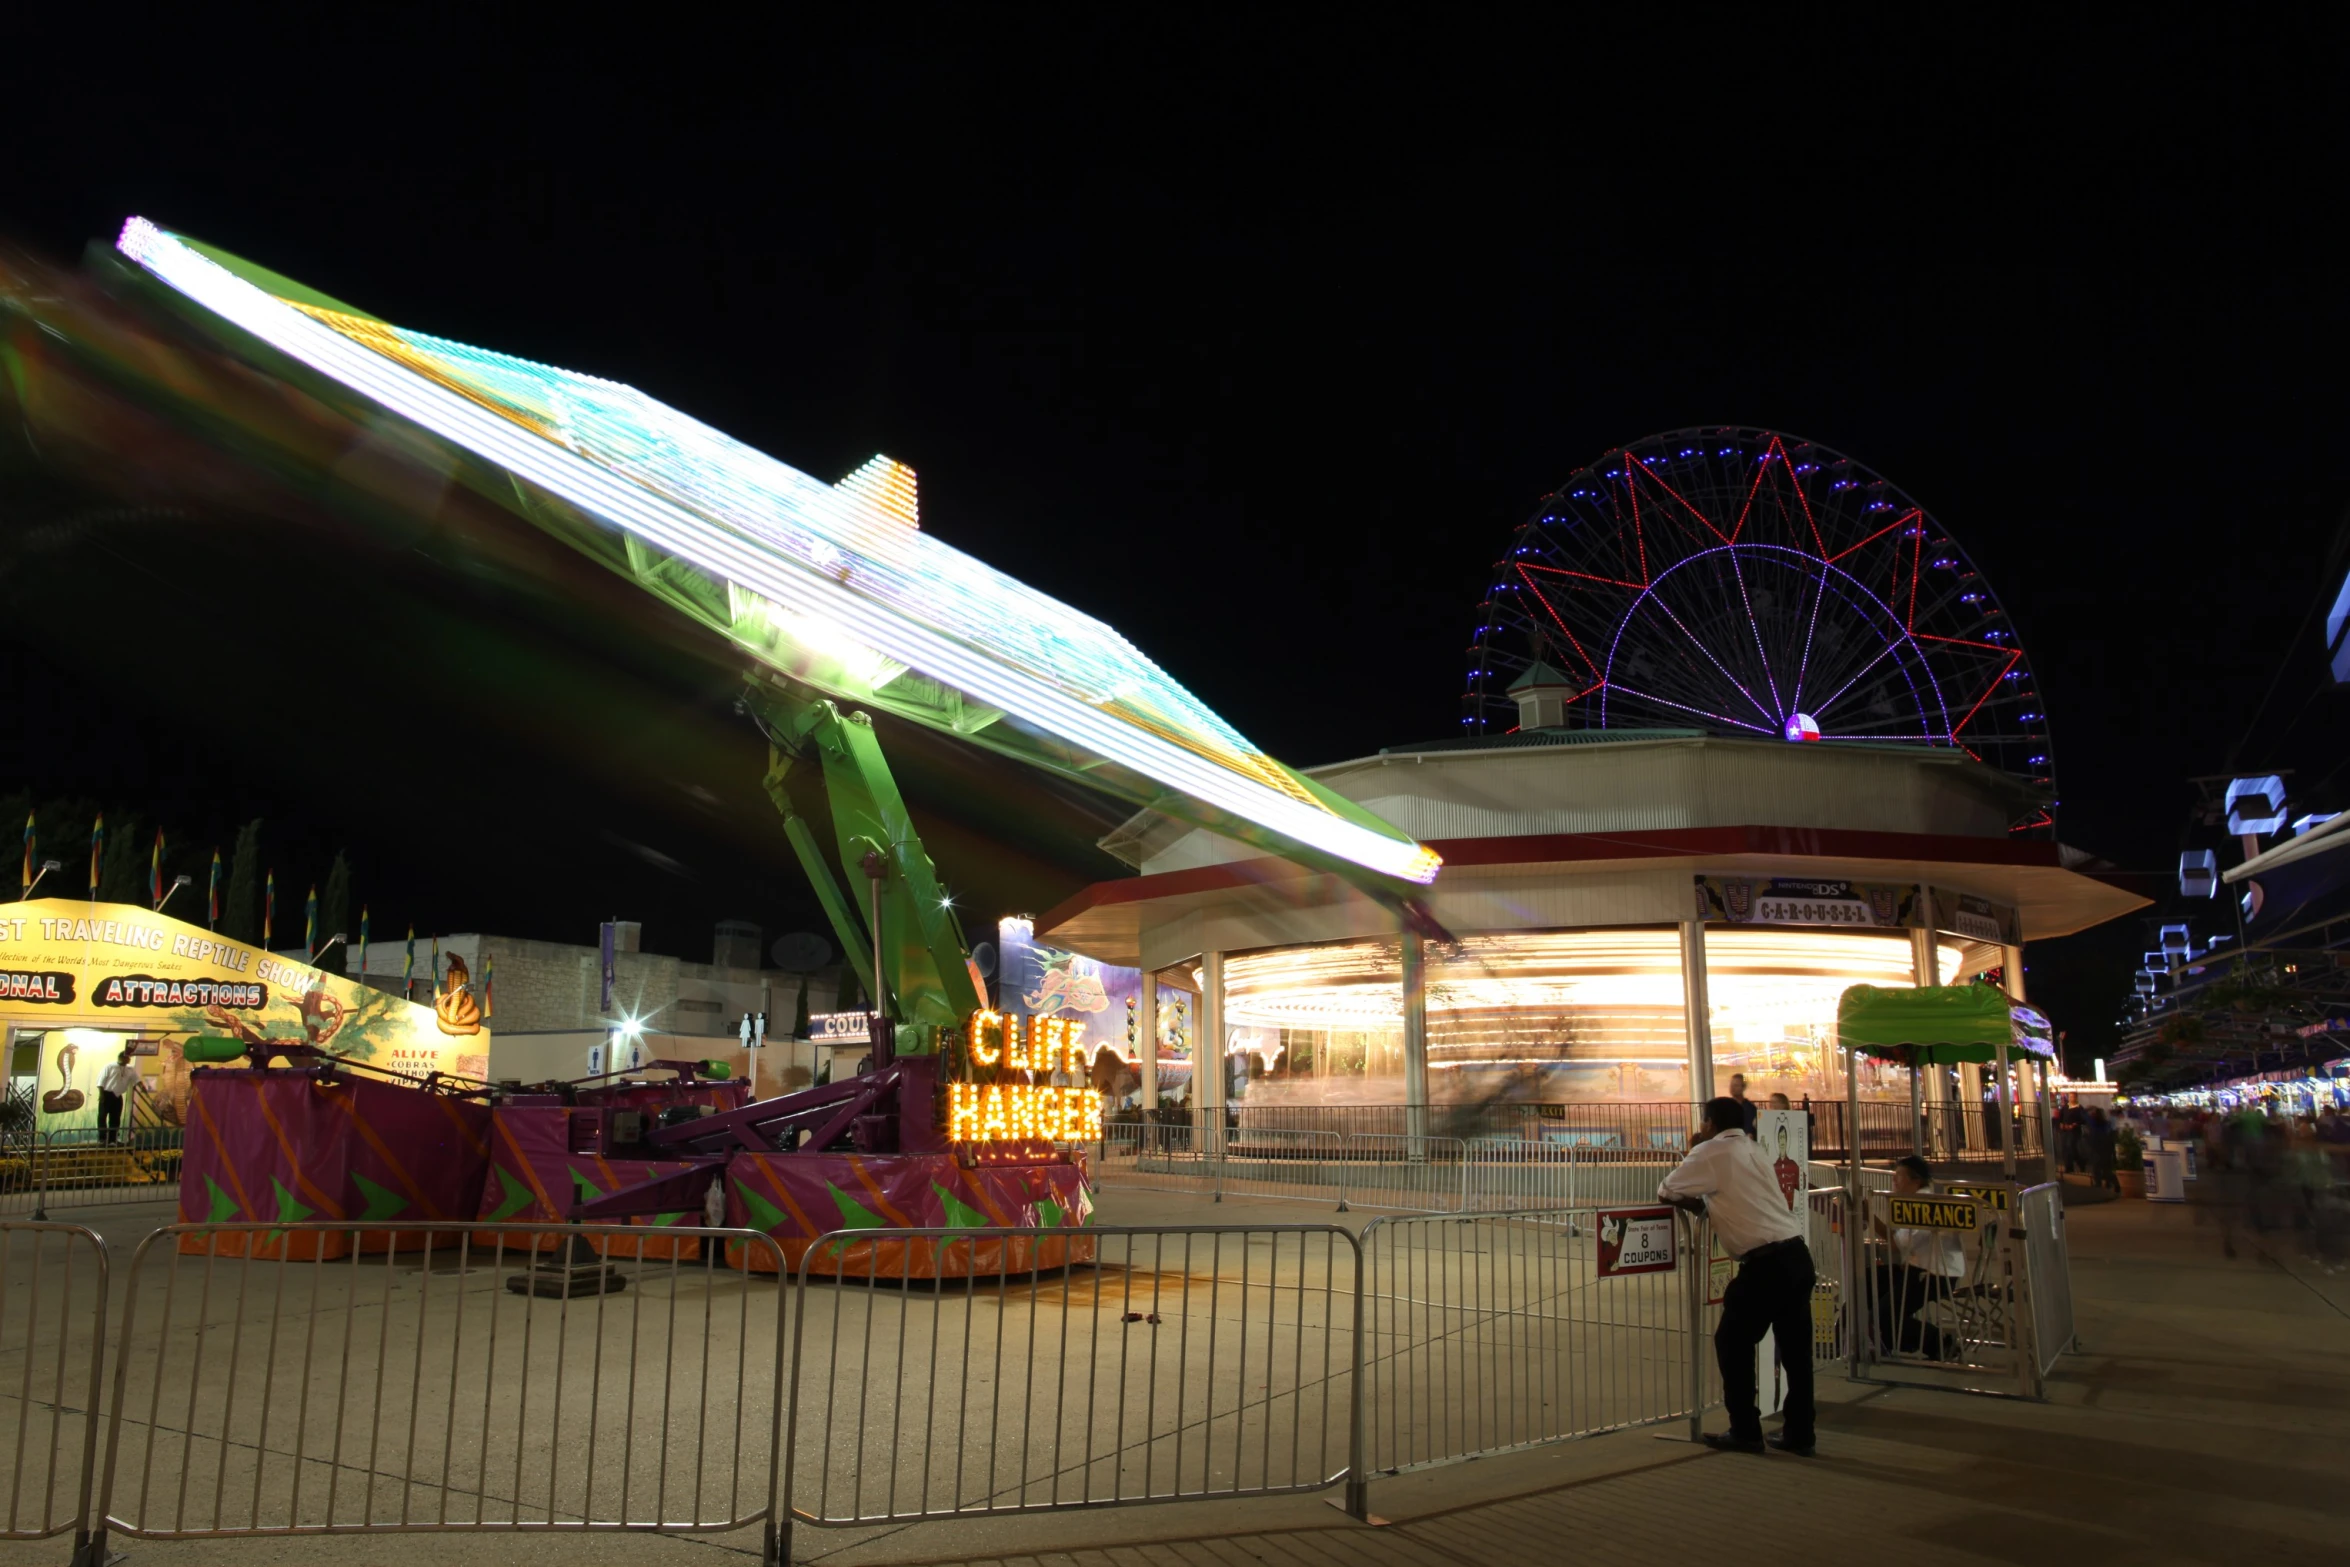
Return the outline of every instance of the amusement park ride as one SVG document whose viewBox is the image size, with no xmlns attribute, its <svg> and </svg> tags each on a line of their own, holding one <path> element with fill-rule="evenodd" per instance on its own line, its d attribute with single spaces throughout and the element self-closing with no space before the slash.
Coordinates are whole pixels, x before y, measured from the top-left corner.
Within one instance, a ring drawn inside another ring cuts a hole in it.
<svg viewBox="0 0 2350 1567">
<path fill-rule="evenodd" d="M 307 491 L 329 488 L 353 450 L 433 475 L 431 494 L 464 491 L 467 527 L 548 535 L 682 613 L 746 666 L 742 706 L 770 743 L 766 787 L 790 843 L 874 1008 L 868 1067 L 847 1079 L 756 1102 L 711 1063 L 660 1062 L 669 1079 L 498 1085 L 373 1073 L 297 1041 L 202 1040 L 183 1190 L 197 1220 L 210 1191 L 269 1189 L 234 1149 L 263 1149 L 291 1115 L 355 1160 L 337 1206 L 375 1217 L 374 1194 L 396 1179 L 442 1219 L 666 1223 L 701 1214 L 775 1234 L 790 1265 L 836 1229 L 938 1228 L 981 1232 L 980 1245 L 908 1241 L 888 1267 L 914 1275 L 1059 1265 L 1084 1242 L 984 1232 L 1080 1228 L 1090 1212 L 1080 1145 L 1098 1133 L 1101 1102 L 1070 1024 L 996 1015 L 867 714 L 910 722 L 1345 877 L 1401 909 L 1437 873 L 1437 857 L 1405 834 L 1263 754 L 1111 629 L 922 532 L 909 468 L 878 457 L 835 486 L 817 481 L 625 386 L 401 329 L 228 254 L 132 218 L 112 252 L 93 251 L 94 292 L 0 286 L 0 301 L 45 336 L 11 327 L 9 350 L 60 403 L 97 387 Z M 273 1177 L 281 1219 L 323 1206 Z M 865 1266 L 855 1252 L 826 1247 L 816 1266 Z M 252 1135 L 199 1136 L 213 1124 L 245 1123 Z"/>
</svg>

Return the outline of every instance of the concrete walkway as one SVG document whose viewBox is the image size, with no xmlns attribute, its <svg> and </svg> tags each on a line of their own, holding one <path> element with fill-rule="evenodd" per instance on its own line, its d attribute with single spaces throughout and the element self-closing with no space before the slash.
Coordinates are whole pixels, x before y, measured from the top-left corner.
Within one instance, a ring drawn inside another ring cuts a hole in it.
<svg viewBox="0 0 2350 1567">
<path fill-rule="evenodd" d="M 1382 1526 L 1357 1525 L 1319 1497 L 1173 1505 L 855 1531 L 799 1529 L 796 1556 L 829 1564 L 995 1562 L 1058 1567 L 1343 1563 L 1652 1562 L 1730 1551 L 1745 1563 L 2037 1563 L 2338 1562 L 2350 1537 L 2350 1498 L 2340 1456 L 2350 1442 L 2350 1279 L 2309 1264 L 2290 1233 L 2243 1238 L 2232 1261 L 2206 1211 L 2127 1201 L 2075 1209 L 2069 1218 L 2082 1351 L 2060 1364 L 2046 1404 L 1824 1382 L 1820 1459 L 1718 1455 L 1639 1431 L 1380 1481 L 1371 1496 Z M 258 1563 L 673 1562 L 719 1567 L 757 1551 L 756 1539 L 399 1537 L 127 1544 L 136 1559 L 161 1564 Z M 1111 1221 L 1318 1222 L 1302 1204 L 1226 1204 L 1207 1214 L 1175 1212 L 1176 1199 L 1116 1193 Z M 64 1541 L 0 1546 L 0 1564 L 65 1561 Z"/>
</svg>

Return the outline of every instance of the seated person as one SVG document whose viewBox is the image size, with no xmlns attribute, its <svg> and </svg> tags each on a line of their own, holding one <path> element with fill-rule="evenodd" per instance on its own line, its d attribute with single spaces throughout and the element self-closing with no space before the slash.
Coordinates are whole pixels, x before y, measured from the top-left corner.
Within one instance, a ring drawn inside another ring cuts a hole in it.
<svg viewBox="0 0 2350 1567">
<path fill-rule="evenodd" d="M 1940 1328 L 1920 1315 L 1937 1300 L 1945 1299 L 1966 1270 L 1961 1236 L 1955 1231 L 1899 1227 L 1890 1230 L 1890 1256 L 1873 1267 L 1878 1345 L 1889 1354 L 1897 1344 L 1901 1353 L 1921 1353 L 1932 1359 L 1943 1359 L 1959 1346 L 1947 1342 Z M 1892 1178 L 1893 1193 L 1900 1197 L 1935 1195 L 1930 1167 L 1921 1156 L 1906 1155 L 1896 1162 Z M 1880 1218 L 1875 1224 L 1881 1235 L 1887 1226 Z"/>
</svg>

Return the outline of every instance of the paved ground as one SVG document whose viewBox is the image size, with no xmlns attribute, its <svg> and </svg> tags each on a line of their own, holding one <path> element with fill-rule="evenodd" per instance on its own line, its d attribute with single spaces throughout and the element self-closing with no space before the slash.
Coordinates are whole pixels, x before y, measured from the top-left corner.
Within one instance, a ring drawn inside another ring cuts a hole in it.
<svg viewBox="0 0 2350 1567">
<path fill-rule="evenodd" d="M 1264 1563 L 1483 1564 L 1513 1560 L 1660 1561 L 1727 1549 L 1754 1563 L 2132 1562 L 2339 1561 L 2350 1527 L 2340 1456 L 2350 1435 L 2350 1278 L 2315 1267 L 2290 1233 L 2239 1240 L 2232 1260 L 2208 1212 L 2129 1201 L 2076 1209 L 2071 1217 L 2075 1291 L 2084 1350 L 2061 1364 L 2046 1404 L 1826 1383 L 1820 1460 L 1719 1456 L 1639 1431 L 1382 1481 L 1372 1491 L 1383 1527 L 1358 1526 L 1317 1497 L 1175 1505 L 850 1532 L 801 1528 L 797 1557 L 827 1563 L 1001 1562 L 1076 1567 Z M 136 1560 L 170 1564 L 249 1563 L 672 1562 L 719 1567 L 757 1549 L 755 1538 L 519 1540 L 490 1535 L 131 1545 Z M 1182 1198 L 1114 1197 L 1110 1221 L 1155 1222 L 1176 1217 Z M 1268 1222 L 1320 1219 L 1298 1204 L 1225 1204 L 1206 1218 Z M 64 1542 L 0 1546 L 0 1564 L 64 1561 Z"/>
</svg>

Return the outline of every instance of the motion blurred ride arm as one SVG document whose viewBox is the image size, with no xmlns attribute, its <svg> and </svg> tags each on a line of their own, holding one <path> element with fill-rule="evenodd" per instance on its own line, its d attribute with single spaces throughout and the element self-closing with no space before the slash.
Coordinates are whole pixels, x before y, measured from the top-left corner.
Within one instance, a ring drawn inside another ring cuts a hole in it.
<svg viewBox="0 0 2350 1567">
<path fill-rule="evenodd" d="M 870 717 L 861 711 L 845 714 L 831 701 L 760 682 L 746 696 L 771 745 L 765 787 L 782 816 L 788 838 L 867 996 L 877 994 L 870 955 L 875 947 L 869 917 L 835 871 L 847 872 L 847 887 L 858 887 L 867 876 L 861 866 L 868 852 L 878 851 L 885 866 L 880 905 L 883 1004 L 901 1033 L 900 1049 L 907 1052 L 933 1028 L 957 1027 L 982 1005 L 959 918 L 939 887 L 932 864 L 880 748 Z M 827 856 L 810 818 L 830 816 L 836 857 Z"/>
</svg>

